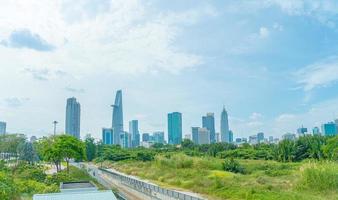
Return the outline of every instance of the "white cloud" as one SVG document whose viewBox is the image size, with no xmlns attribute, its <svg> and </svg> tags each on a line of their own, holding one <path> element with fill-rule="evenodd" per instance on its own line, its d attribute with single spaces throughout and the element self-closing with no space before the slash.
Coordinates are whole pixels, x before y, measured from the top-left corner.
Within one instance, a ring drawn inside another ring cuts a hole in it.
<svg viewBox="0 0 338 200">
<path fill-rule="evenodd" d="M 14 51 L 9 48 L 0 47 L 0 53 L 8 56 L 8 67 L 22 67 L 23 63 L 35 67 L 45 66 L 47 68 L 60 69 L 75 74 L 83 74 L 101 71 L 111 71 L 117 73 L 130 73 L 159 71 L 166 71 L 176 73 L 186 68 L 190 68 L 200 64 L 204 60 L 199 56 L 183 51 L 175 41 L 182 30 L 180 25 L 184 24 L 188 25 L 193 24 L 203 17 L 217 15 L 216 11 L 211 7 L 201 8 L 185 11 L 179 13 L 171 12 L 156 12 L 148 5 L 141 4 L 138 0 L 125 1 L 121 0 L 112 1 L 108 3 L 104 1 L 93 2 L 87 1 L 80 3 L 72 1 L 50 1 L 22 0 L 3 3 L 0 9 L 0 40 L 8 37 L 13 31 L 24 29 L 38 34 L 48 42 L 55 45 L 55 50 L 51 52 L 33 52 L 27 48 Z M 96 6 L 101 3 L 105 6 Z M 19 55 L 20 60 L 16 59 Z"/>
<path fill-rule="evenodd" d="M 259 34 L 260 38 L 267 38 L 268 37 L 270 33 L 269 29 L 265 27 L 261 27 L 259 30 Z"/>
<path fill-rule="evenodd" d="M 329 58 L 310 65 L 300 70 L 296 73 L 296 77 L 298 81 L 298 83 L 302 86 L 305 91 L 309 91 L 315 88 L 324 87 L 328 86 L 338 81 L 338 57 L 331 57 Z"/>
</svg>

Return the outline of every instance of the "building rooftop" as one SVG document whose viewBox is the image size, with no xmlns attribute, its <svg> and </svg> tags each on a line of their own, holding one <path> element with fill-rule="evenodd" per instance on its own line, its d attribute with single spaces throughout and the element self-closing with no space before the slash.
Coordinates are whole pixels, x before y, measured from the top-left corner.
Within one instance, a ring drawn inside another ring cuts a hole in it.
<svg viewBox="0 0 338 200">
<path fill-rule="evenodd" d="M 112 191 L 108 190 L 104 191 L 98 191 L 97 187 L 92 182 L 86 181 L 80 181 L 76 182 L 68 182 L 60 183 L 60 193 L 38 194 L 33 195 L 33 200 L 97 200 L 95 199 L 104 200 L 117 200 L 115 196 Z"/>
<path fill-rule="evenodd" d="M 86 188 L 96 188 L 96 187 L 93 183 L 85 181 L 81 182 L 69 182 L 61 183 L 60 185 L 60 189 L 73 189 L 77 188 L 75 189 Z"/>
<path fill-rule="evenodd" d="M 37 194 L 33 196 L 33 200 L 97 200 L 95 199 L 104 200 L 117 200 L 115 196 L 112 191 L 87 191 L 85 192 L 63 193 L 57 193 L 41 194 Z"/>
</svg>

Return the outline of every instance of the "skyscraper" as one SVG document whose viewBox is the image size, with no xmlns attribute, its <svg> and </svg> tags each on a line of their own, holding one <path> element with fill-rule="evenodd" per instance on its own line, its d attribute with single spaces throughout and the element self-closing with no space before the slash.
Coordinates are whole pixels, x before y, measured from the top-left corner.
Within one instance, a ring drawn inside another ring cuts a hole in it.
<svg viewBox="0 0 338 200">
<path fill-rule="evenodd" d="M 221 114 L 221 120 L 220 124 L 221 134 L 221 142 L 230 142 L 229 128 L 228 117 L 227 111 L 225 109 L 225 107 L 224 107 Z"/>
<path fill-rule="evenodd" d="M 110 145 L 114 144 L 113 143 L 113 129 L 111 128 L 103 128 L 102 131 L 102 140 L 103 144 Z"/>
<path fill-rule="evenodd" d="M 72 97 L 67 99 L 66 112 L 66 125 L 65 130 L 66 134 L 69 134 L 79 139 L 80 139 L 80 115 L 81 111 L 80 104 L 81 103 L 77 102 L 76 98 Z"/>
<path fill-rule="evenodd" d="M 148 133 L 143 133 L 142 136 L 142 141 L 144 142 L 148 142 L 150 139 L 150 134 Z"/>
<path fill-rule="evenodd" d="M 257 135 L 258 144 L 259 143 L 265 142 L 264 141 L 264 133 L 263 132 L 259 132 Z"/>
<path fill-rule="evenodd" d="M 215 133 L 215 126 L 214 117 L 214 113 L 207 113 L 207 115 L 202 117 L 202 127 L 207 129 L 208 131 L 209 129 L 210 137 L 210 141 L 211 143 L 215 143 L 216 142 Z"/>
<path fill-rule="evenodd" d="M 210 130 L 209 130 L 205 128 L 198 128 L 198 143 L 196 144 L 209 144 L 211 143 L 210 138 Z"/>
<path fill-rule="evenodd" d="M 140 136 L 138 126 L 138 120 L 133 120 L 129 122 L 129 132 L 131 135 L 131 143 L 132 147 L 138 147 L 140 144 Z"/>
<path fill-rule="evenodd" d="M 333 136 L 337 134 L 337 128 L 335 123 L 333 122 L 329 122 L 322 125 L 322 134 L 326 136 Z"/>
<path fill-rule="evenodd" d="M 297 129 L 297 132 L 299 136 L 304 136 L 308 131 L 308 129 L 303 127 L 302 125 L 302 127 Z"/>
<path fill-rule="evenodd" d="M 116 93 L 115 102 L 112 106 L 113 108 L 112 127 L 114 135 L 114 140 L 113 138 L 114 144 L 117 144 L 123 146 L 120 142 L 121 135 L 124 134 L 123 123 L 123 118 L 122 99 L 122 90 L 118 90 Z"/>
<path fill-rule="evenodd" d="M 0 136 L 2 134 L 6 134 L 6 122 L 4 122 L 0 121 Z"/>
<path fill-rule="evenodd" d="M 178 112 L 168 113 L 168 139 L 169 144 L 180 144 L 182 140 L 182 114 Z"/>
<path fill-rule="evenodd" d="M 198 144 L 198 131 L 199 127 L 192 127 L 192 141 L 196 144 Z"/>
<path fill-rule="evenodd" d="M 314 127 L 312 130 L 312 134 L 315 135 L 320 135 L 320 129 L 318 127 Z"/>
<path fill-rule="evenodd" d="M 154 132 L 153 135 L 153 139 L 154 143 L 159 143 L 163 144 L 164 142 L 164 132 L 160 131 L 156 131 L 158 132 Z"/>
<path fill-rule="evenodd" d="M 229 130 L 229 143 L 232 143 L 233 141 L 233 134 L 232 130 Z"/>
</svg>

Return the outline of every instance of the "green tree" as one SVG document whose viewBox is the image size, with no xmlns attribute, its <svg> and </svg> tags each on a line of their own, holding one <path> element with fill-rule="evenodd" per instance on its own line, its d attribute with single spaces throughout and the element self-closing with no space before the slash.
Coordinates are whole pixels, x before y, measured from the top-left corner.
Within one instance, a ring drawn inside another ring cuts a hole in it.
<svg viewBox="0 0 338 200">
<path fill-rule="evenodd" d="M 61 162 L 63 158 L 61 153 L 61 149 L 56 145 L 56 140 L 58 136 L 53 136 L 49 137 L 45 137 L 43 138 L 36 144 L 39 156 L 45 161 L 48 161 L 53 163 L 56 167 L 57 172 L 61 171 Z"/>
<path fill-rule="evenodd" d="M 96 156 L 96 145 L 94 141 L 95 139 L 89 135 L 88 135 L 85 140 L 85 142 L 86 156 L 88 161 L 92 161 Z"/>
<path fill-rule="evenodd" d="M 276 149 L 277 153 L 276 152 L 277 158 L 275 158 L 279 161 L 286 162 L 292 162 L 294 160 L 295 148 L 296 150 L 295 142 L 291 140 L 286 139 L 286 140 L 281 141 L 278 145 Z"/>
<path fill-rule="evenodd" d="M 55 144 L 54 142 L 55 147 L 58 151 L 59 152 L 62 159 L 66 162 L 67 166 L 67 171 L 69 174 L 69 163 L 71 159 L 81 160 L 85 158 L 85 146 L 83 142 L 82 142 L 78 139 L 70 135 L 60 135 L 55 138 Z"/>
<path fill-rule="evenodd" d="M 19 159 L 28 162 L 30 164 L 34 164 L 38 159 L 37 152 L 36 154 L 35 148 L 31 142 L 26 142 L 19 145 L 17 150 L 19 155 Z"/>
<path fill-rule="evenodd" d="M 12 177 L 9 176 L 2 172 L 0 172 L 0 199 L 3 200 L 11 200 L 15 199 L 17 193 L 14 182 L 13 181 Z"/>
<path fill-rule="evenodd" d="M 4 159 L 11 159 L 11 157 L 15 157 L 16 158 L 18 157 L 17 152 L 17 150 L 18 146 L 26 142 L 26 137 L 22 134 L 7 134 L 5 135 L 1 135 L 0 138 L 0 152 L 4 154 L 2 155 L 5 155 Z"/>
<path fill-rule="evenodd" d="M 324 147 L 323 145 L 323 151 L 326 157 L 331 160 L 336 160 L 337 162 L 338 158 L 338 134 L 337 136 L 329 138 L 327 141 L 327 143 Z"/>
</svg>

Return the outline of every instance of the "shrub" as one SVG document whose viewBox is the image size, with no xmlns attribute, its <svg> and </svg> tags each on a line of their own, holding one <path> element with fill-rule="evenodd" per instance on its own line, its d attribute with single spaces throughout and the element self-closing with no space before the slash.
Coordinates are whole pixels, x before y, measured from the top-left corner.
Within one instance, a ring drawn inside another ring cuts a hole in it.
<svg viewBox="0 0 338 200">
<path fill-rule="evenodd" d="M 307 164 L 303 167 L 301 169 L 301 178 L 298 184 L 298 187 L 302 189 L 308 189 L 320 191 L 332 190 L 336 190 L 338 193 L 338 166 L 336 163 L 327 161 L 325 162 L 312 162 Z"/>
<path fill-rule="evenodd" d="M 29 165 L 24 163 L 22 163 L 18 165 L 18 166 L 15 170 L 15 175 L 17 178 L 24 179 L 29 179 L 41 182 L 45 181 L 46 175 L 42 166 L 33 165 Z"/>
<path fill-rule="evenodd" d="M 16 188 L 15 186 L 12 178 L 8 176 L 6 176 L 6 174 L 2 172 L 0 172 L 0 199 L 3 200 L 10 200 L 14 199 L 17 193 Z"/>
<path fill-rule="evenodd" d="M 154 160 L 154 154 L 150 152 L 140 151 L 141 152 L 137 152 L 136 156 L 136 160 L 142 161 L 146 162 L 144 161 L 150 161 Z"/>
<path fill-rule="evenodd" d="M 237 161 L 232 158 L 228 159 L 225 159 L 224 163 L 223 164 L 223 169 L 226 171 L 237 173 L 244 173 L 244 167 L 241 166 L 238 161 Z"/>
</svg>

